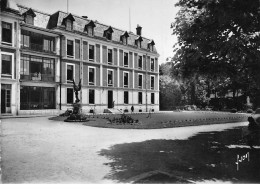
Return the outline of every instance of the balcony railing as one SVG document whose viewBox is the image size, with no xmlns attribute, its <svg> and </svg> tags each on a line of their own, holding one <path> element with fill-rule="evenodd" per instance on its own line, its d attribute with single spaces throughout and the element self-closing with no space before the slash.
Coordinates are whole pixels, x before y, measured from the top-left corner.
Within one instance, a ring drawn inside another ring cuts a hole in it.
<svg viewBox="0 0 260 190">
<path fill-rule="evenodd" d="M 21 75 L 20 78 L 21 80 L 30 81 L 38 81 L 51 82 L 55 82 L 55 77 L 56 76 L 47 74 L 35 73 L 31 73 L 28 75 Z"/>
<path fill-rule="evenodd" d="M 30 43 L 29 46 L 28 46 L 24 44 L 22 44 L 22 48 L 27 49 L 29 49 L 35 51 L 46 52 L 51 53 L 55 53 L 55 51 L 50 49 L 44 49 L 44 46 L 42 44 L 38 44 Z"/>
</svg>

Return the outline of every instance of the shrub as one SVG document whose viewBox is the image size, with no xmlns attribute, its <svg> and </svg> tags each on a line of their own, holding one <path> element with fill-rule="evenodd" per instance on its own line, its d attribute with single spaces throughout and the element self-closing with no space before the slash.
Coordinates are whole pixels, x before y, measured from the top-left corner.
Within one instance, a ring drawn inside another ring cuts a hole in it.
<svg viewBox="0 0 260 190">
<path fill-rule="evenodd" d="M 247 112 L 248 113 L 253 113 L 253 110 L 252 109 L 248 109 Z"/>
<path fill-rule="evenodd" d="M 237 109 L 233 108 L 231 109 L 231 113 L 236 113 L 237 111 Z"/>
</svg>

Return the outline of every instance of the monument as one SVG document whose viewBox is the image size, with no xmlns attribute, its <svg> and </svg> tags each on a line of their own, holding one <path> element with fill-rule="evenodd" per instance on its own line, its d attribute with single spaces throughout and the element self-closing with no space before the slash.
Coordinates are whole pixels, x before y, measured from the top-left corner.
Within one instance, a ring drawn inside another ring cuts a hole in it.
<svg viewBox="0 0 260 190">
<path fill-rule="evenodd" d="M 81 91 L 81 78 L 78 85 L 77 86 L 75 82 L 73 78 L 73 87 L 75 95 L 75 103 L 73 103 L 73 110 L 71 114 L 69 116 L 65 121 L 68 122 L 78 122 L 87 121 L 87 116 L 82 113 L 82 106 L 80 102 L 80 100 L 78 96 L 80 91 Z"/>
</svg>

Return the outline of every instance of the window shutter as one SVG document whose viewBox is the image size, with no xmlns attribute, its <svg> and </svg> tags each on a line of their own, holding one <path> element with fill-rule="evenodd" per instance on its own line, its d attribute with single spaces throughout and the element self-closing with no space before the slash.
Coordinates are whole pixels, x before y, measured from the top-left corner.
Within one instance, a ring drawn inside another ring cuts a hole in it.
<svg viewBox="0 0 260 190">
<path fill-rule="evenodd" d="M 113 59 L 114 65 L 117 65 L 118 63 L 118 58 L 117 49 L 114 48 L 114 58 Z"/>
<path fill-rule="evenodd" d="M 150 56 L 147 56 L 147 61 L 146 59 L 147 62 L 146 67 L 149 72 L 151 69 Z"/>
<path fill-rule="evenodd" d="M 88 58 L 88 47 L 87 49 L 88 45 L 88 42 L 84 41 L 83 42 L 83 60 L 87 60 Z"/>
<path fill-rule="evenodd" d="M 76 59 L 80 59 L 80 40 L 77 40 L 76 38 L 75 43 L 75 57 Z"/>
<path fill-rule="evenodd" d="M 107 63 L 107 47 L 106 46 L 102 46 L 103 50 L 103 63 Z"/>
<path fill-rule="evenodd" d="M 100 45 L 98 44 L 96 44 L 96 62 L 100 63 Z"/>
<path fill-rule="evenodd" d="M 154 68 L 155 72 L 158 72 L 158 60 L 159 59 L 155 58 L 155 64 Z"/>
<path fill-rule="evenodd" d="M 133 53 L 131 52 L 129 52 L 129 67 L 132 68 L 133 68 Z"/>
<path fill-rule="evenodd" d="M 123 64 L 123 50 L 119 50 L 119 66 L 123 66 L 124 62 Z"/>
<path fill-rule="evenodd" d="M 136 53 L 134 55 L 134 68 L 138 68 L 138 57 Z"/>
<path fill-rule="evenodd" d="M 64 36 L 62 36 L 61 40 L 61 44 L 62 48 L 61 46 L 62 50 L 62 56 L 65 57 L 66 55 L 66 40 Z"/>
</svg>

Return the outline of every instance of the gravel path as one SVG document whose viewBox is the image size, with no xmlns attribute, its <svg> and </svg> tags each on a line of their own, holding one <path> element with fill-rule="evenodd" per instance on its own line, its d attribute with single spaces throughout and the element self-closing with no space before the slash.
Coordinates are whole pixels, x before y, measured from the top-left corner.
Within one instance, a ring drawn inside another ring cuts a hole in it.
<svg viewBox="0 0 260 190">
<path fill-rule="evenodd" d="M 219 124 L 208 126 L 184 127 L 177 128 L 157 129 L 152 130 L 114 129 L 98 128 L 85 126 L 80 123 L 68 123 L 50 120 L 46 117 L 38 118 L 15 118 L 2 120 L 2 163 L 3 183 L 100 183 L 118 183 L 118 181 L 105 179 L 104 177 L 111 172 L 111 168 L 103 163 L 110 163 L 107 158 L 99 155 L 100 150 L 109 148 L 113 145 L 122 143 L 139 142 L 152 139 L 185 139 L 198 133 L 198 132 L 219 131 L 229 128 L 246 125 L 248 123 L 223 124 Z"/>
</svg>

